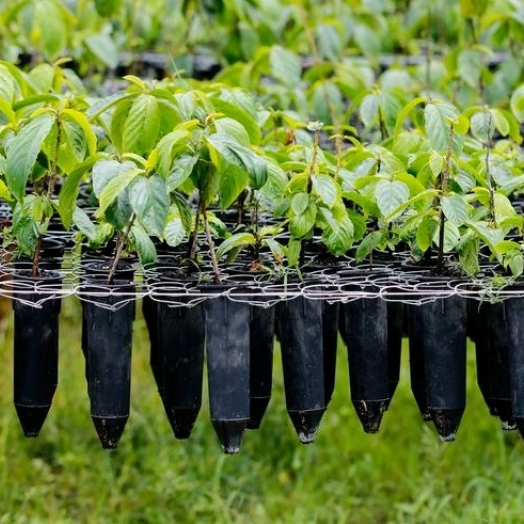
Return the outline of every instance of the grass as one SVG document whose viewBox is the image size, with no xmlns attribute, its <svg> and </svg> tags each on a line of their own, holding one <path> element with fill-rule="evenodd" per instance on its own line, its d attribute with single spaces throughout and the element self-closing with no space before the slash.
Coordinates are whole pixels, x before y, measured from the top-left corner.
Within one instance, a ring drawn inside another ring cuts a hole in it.
<svg viewBox="0 0 524 524">
<path fill-rule="evenodd" d="M 247 432 L 239 456 L 223 457 L 208 418 L 207 405 L 201 412 L 191 440 L 184 442 L 175 441 L 165 418 L 148 365 L 148 342 L 142 318 L 137 317 L 133 362 L 132 414 L 118 451 L 108 452 L 100 448 L 89 415 L 80 342 L 79 304 L 73 299 L 65 300 L 62 316 L 60 383 L 51 412 L 38 440 L 23 439 L 12 404 L 12 314 L 0 324 L 0 524 L 80 523 L 374 523 L 522 523 L 524 511 L 524 447 L 517 432 L 504 433 L 483 404 L 475 382 L 473 352 L 469 350 L 468 407 L 455 444 L 441 444 L 432 428 L 422 422 L 409 390 L 406 361 L 399 388 L 378 436 L 364 435 L 348 400 L 349 390 L 344 349 L 340 344 L 337 386 L 332 404 L 325 416 L 316 445 L 300 446 L 285 412 L 280 363 L 276 354 L 274 395 L 260 432 Z"/>
</svg>

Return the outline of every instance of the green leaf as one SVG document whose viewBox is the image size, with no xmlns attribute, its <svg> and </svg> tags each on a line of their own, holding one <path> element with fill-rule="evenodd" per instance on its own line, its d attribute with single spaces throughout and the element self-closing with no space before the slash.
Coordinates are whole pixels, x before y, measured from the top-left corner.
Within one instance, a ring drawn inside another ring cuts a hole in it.
<svg viewBox="0 0 524 524">
<path fill-rule="evenodd" d="M 444 241 L 443 252 L 448 253 L 452 251 L 456 248 L 460 241 L 460 233 L 458 227 L 454 223 L 450 222 L 446 222 L 444 228 Z M 433 239 L 434 244 L 438 247 L 440 238 L 440 225 L 436 228 Z"/>
<path fill-rule="evenodd" d="M 177 158 L 174 163 L 174 167 L 168 177 L 167 181 L 168 191 L 171 192 L 181 186 L 190 176 L 198 160 L 198 156 L 183 155 Z"/>
<path fill-rule="evenodd" d="M 116 13 L 122 4 L 122 0 L 94 0 L 95 6 L 97 11 L 100 16 L 104 17 L 108 17 Z"/>
<path fill-rule="evenodd" d="M 96 227 L 87 214 L 82 209 L 76 206 L 72 215 L 72 220 L 78 230 L 85 236 L 89 239 L 92 240 L 96 239 L 97 235 Z"/>
<path fill-rule="evenodd" d="M 437 177 L 442 171 L 444 167 L 445 161 L 442 155 L 437 153 L 433 151 L 430 156 L 429 162 L 429 166 L 432 173 L 434 177 Z"/>
<path fill-rule="evenodd" d="M 84 42 L 87 48 L 98 60 L 111 69 L 115 69 L 118 65 L 119 59 L 119 55 L 117 47 L 111 36 L 105 33 L 100 33 L 96 34 L 92 34 L 85 37 Z"/>
<path fill-rule="evenodd" d="M 493 114 L 489 111 L 479 111 L 471 116 L 470 121 L 470 126 L 472 135 L 478 140 L 482 142 L 487 142 L 493 138 L 494 128 Z"/>
<path fill-rule="evenodd" d="M 355 257 L 357 262 L 360 262 L 369 256 L 378 246 L 383 239 L 384 233 L 380 231 L 374 231 L 369 234 L 363 238 L 360 244 L 357 249 Z"/>
<path fill-rule="evenodd" d="M 6 148 L 6 161 L 5 176 L 8 187 L 17 200 L 22 201 L 24 196 L 26 184 L 29 176 L 34 166 L 42 147 L 42 144 L 49 134 L 55 121 L 55 117 L 49 114 L 42 114 L 30 120 L 21 130 L 18 135 L 9 142 Z"/>
<path fill-rule="evenodd" d="M 60 191 L 59 196 L 58 210 L 63 223 L 66 229 L 70 228 L 75 210 L 75 205 L 79 190 L 80 183 L 85 173 L 92 168 L 96 160 L 96 157 L 91 157 L 79 165 L 66 177 L 63 185 Z"/>
<path fill-rule="evenodd" d="M 278 45 L 272 47 L 269 57 L 270 63 L 271 73 L 273 77 L 289 87 L 294 88 L 300 81 L 302 69 L 300 60 L 297 54 Z"/>
<path fill-rule="evenodd" d="M 173 155 L 175 146 L 179 146 L 188 142 L 191 135 L 189 131 L 185 129 L 180 130 L 176 130 L 165 135 L 158 143 L 157 147 L 153 151 L 157 151 L 157 172 L 166 178 L 168 177 L 173 167 Z"/>
<path fill-rule="evenodd" d="M 309 195 L 305 192 L 297 192 L 293 197 L 291 201 L 291 209 L 295 215 L 300 215 L 306 212 L 309 205 L 310 200 L 309 199 Z"/>
<path fill-rule="evenodd" d="M 346 217 L 346 219 L 338 222 L 335 227 L 330 227 L 324 230 L 322 237 L 323 242 L 331 253 L 336 256 L 342 256 L 347 252 L 353 243 L 354 233 L 353 225 L 350 219 Z"/>
<path fill-rule="evenodd" d="M 129 186 L 129 198 L 131 206 L 139 221 L 149 235 L 161 237 L 165 227 L 169 211 L 170 203 L 165 182 L 161 176 L 157 175 L 135 178 Z"/>
<path fill-rule="evenodd" d="M 214 121 L 215 128 L 219 134 L 229 137 L 238 143 L 246 147 L 250 147 L 250 139 L 249 135 L 243 125 L 236 120 L 228 117 L 219 118 Z"/>
<path fill-rule="evenodd" d="M 340 200 L 341 194 L 340 188 L 330 176 L 326 175 L 317 175 L 312 177 L 312 182 L 313 190 L 328 207 L 332 207 Z"/>
<path fill-rule="evenodd" d="M 96 162 L 93 167 L 92 176 L 93 190 L 95 195 L 99 198 L 102 191 L 109 181 L 118 176 L 134 170 L 137 168 L 136 164 L 131 161 L 120 162 L 112 159 L 101 159 Z"/>
<path fill-rule="evenodd" d="M 382 180 L 377 185 L 375 189 L 375 197 L 377 201 L 377 204 L 383 216 L 387 216 L 395 210 L 401 205 L 405 203 L 409 200 L 410 194 L 409 188 L 402 182 L 396 181 Z"/>
<path fill-rule="evenodd" d="M 96 135 L 90 123 L 85 114 L 79 111 L 70 109 L 65 109 L 62 111 L 62 115 L 65 119 L 69 119 L 76 123 L 82 130 L 84 134 L 85 140 L 87 145 L 88 153 L 91 155 L 95 154 L 97 150 L 97 140 Z"/>
<path fill-rule="evenodd" d="M 250 149 L 239 144 L 227 136 L 217 133 L 215 133 L 206 138 L 208 142 L 214 150 L 215 150 L 228 162 L 244 169 L 249 175 L 254 189 L 260 189 L 266 183 L 268 175 L 267 170 L 267 165 L 263 158 L 257 155 Z"/>
<path fill-rule="evenodd" d="M 511 110 L 514 115 L 520 123 L 524 122 L 524 84 L 513 91 L 510 101 Z"/>
<path fill-rule="evenodd" d="M 313 228 L 315 224 L 317 210 L 317 206 L 312 202 L 310 202 L 305 211 L 301 214 L 293 216 L 290 221 L 289 226 L 289 230 L 293 237 L 298 238 L 302 238 L 306 236 Z"/>
<path fill-rule="evenodd" d="M 472 236 L 462 241 L 458 247 L 459 263 L 466 273 L 473 276 L 477 274 L 480 270 L 479 261 L 479 239 Z"/>
<path fill-rule="evenodd" d="M 157 257 L 156 249 L 154 244 L 142 226 L 135 223 L 131 228 L 130 235 L 130 239 L 140 258 L 141 264 L 146 265 L 151 264 L 155 262 Z"/>
<path fill-rule="evenodd" d="M 418 226 L 416 232 L 416 241 L 418 246 L 422 252 L 426 252 L 429 248 L 431 246 L 432 240 L 437 229 L 438 225 L 432 216 L 428 216 L 423 219 Z"/>
<path fill-rule="evenodd" d="M 425 118 L 425 129 L 431 148 L 438 152 L 447 152 L 450 139 L 451 128 L 449 123 L 445 121 L 444 116 L 435 104 L 428 104 L 425 108 L 424 112 Z"/>
<path fill-rule="evenodd" d="M 482 61 L 480 52 L 477 50 L 467 48 L 460 51 L 458 58 L 458 68 L 459 74 L 462 80 L 473 89 L 479 89 L 479 84 L 482 67 Z"/>
<path fill-rule="evenodd" d="M 378 123 L 379 111 L 379 97 L 373 94 L 369 94 L 364 97 L 360 106 L 359 115 L 365 127 L 369 128 L 370 127 Z"/>
<path fill-rule="evenodd" d="M 286 251 L 287 260 L 289 267 L 295 267 L 299 264 L 302 244 L 300 240 L 295 239 L 291 239 L 288 243 Z"/>
<path fill-rule="evenodd" d="M 181 219 L 177 217 L 168 221 L 164 231 L 163 237 L 169 246 L 175 247 L 182 243 L 182 242 L 186 236 L 186 230 Z"/>
<path fill-rule="evenodd" d="M 188 236 L 192 232 L 193 224 L 193 218 L 191 212 L 191 210 L 186 197 L 179 192 L 175 191 L 172 195 L 172 197 L 178 210 L 181 219 L 186 233 Z"/>
<path fill-rule="evenodd" d="M 222 173 L 220 179 L 219 192 L 220 204 L 223 209 L 229 208 L 246 188 L 248 184 L 248 176 L 246 172 L 234 165 L 228 165 Z"/>
<path fill-rule="evenodd" d="M 448 221 L 457 226 L 464 224 L 469 218 L 469 213 L 467 204 L 461 195 L 453 194 L 454 195 L 444 196 L 441 200 L 441 204 L 443 212 Z"/>
<path fill-rule="evenodd" d="M 516 212 L 515 209 L 508 198 L 504 195 L 500 193 L 495 192 L 493 196 L 495 212 L 496 217 L 497 221 L 499 221 L 516 216 Z"/>
<path fill-rule="evenodd" d="M 241 124 L 248 134 L 250 139 L 251 144 L 258 145 L 262 138 L 262 133 L 259 124 L 253 115 L 239 104 L 235 104 L 234 102 L 241 102 L 243 98 L 233 92 L 231 93 L 232 99 L 231 101 L 213 97 L 210 98 L 216 110 L 222 113 L 228 117 L 235 120 Z"/>
<path fill-rule="evenodd" d="M 103 188 L 99 195 L 99 208 L 97 212 L 100 217 L 107 209 L 127 187 L 142 171 L 133 164 L 134 168 L 130 169 L 123 173 L 111 179 Z"/>
<path fill-rule="evenodd" d="M 255 242 L 255 238 L 253 234 L 244 232 L 242 233 L 238 233 L 231 236 L 226 239 L 221 243 L 216 252 L 217 258 L 220 258 L 233 249 L 240 248 L 246 245 L 253 245 Z"/>
<path fill-rule="evenodd" d="M 125 122 L 122 138 L 122 148 L 124 152 L 132 152 L 141 155 L 147 154 L 155 145 L 160 129 L 161 116 L 157 99 L 150 95 L 140 94 L 132 104 Z"/>
<path fill-rule="evenodd" d="M 62 13 L 57 7 L 54 2 L 47 0 L 40 0 L 35 3 L 34 28 L 34 33 L 40 41 L 41 48 L 45 56 L 48 60 L 52 60 L 56 59 L 66 46 L 66 38 L 69 32 L 66 26 Z"/>
</svg>

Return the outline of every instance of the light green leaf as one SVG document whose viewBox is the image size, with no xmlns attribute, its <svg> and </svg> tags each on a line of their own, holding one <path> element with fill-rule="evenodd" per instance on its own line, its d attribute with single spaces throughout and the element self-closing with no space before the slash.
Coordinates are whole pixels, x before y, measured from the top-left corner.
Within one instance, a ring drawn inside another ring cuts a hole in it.
<svg viewBox="0 0 524 524">
<path fill-rule="evenodd" d="M 86 213 L 79 207 L 76 205 L 72 216 L 72 220 L 78 230 L 85 236 L 89 239 L 92 240 L 96 239 L 97 233 L 96 228 L 94 224 Z"/>
<path fill-rule="evenodd" d="M 171 192 L 181 186 L 190 176 L 194 167 L 198 160 L 198 156 L 182 155 L 175 160 L 173 169 L 167 179 L 168 192 Z"/>
<path fill-rule="evenodd" d="M 227 117 L 219 118 L 214 121 L 215 127 L 218 133 L 222 135 L 227 136 L 243 146 L 248 147 L 250 146 L 250 139 L 249 135 L 244 127 L 237 120 Z"/>
<path fill-rule="evenodd" d="M 294 238 L 302 238 L 306 236 L 313 228 L 315 224 L 317 210 L 317 206 L 312 202 L 310 202 L 305 211 L 301 214 L 293 216 L 290 221 L 289 226 L 289 230 Z"/>
<path fill-rule="evenodd" d="M 461 195 L 454 194 L 452 195 L 444 196 L 441 200 L 442 209 L 447 220 L 457 226 L 464 224 L 469 218 L 469 213 L 467 204 Z"/>
<path fill-rule="evenodd" d="M 181 130 L 176 130 L 166 135 L 159 141 L 157 146 L 155 149 L 158 155 L 157 168 L 157 172 L 166 178 L 170 173 L 173 163 L 173 149 L 177 146 L 184 144 L 190 138 L 190 131 L 183 129 Z"/>
<path fill-rule="evenodd" d="M 474 49 L 467 48 L 460 51 L 458 58 L 458 70 L 462 80 L 473 89 L 479 89 L 479 84 L 482 67 L 481 55 L 479 51 Z"/>
<path fill-rule="evenodd" d="M 378 123 L 379 111 L 379 97 L 373 94 L 369 94 L 364 97 L 360 106 L 359 115 L 365 127 L 370 127 Z"/>
<path fill-rule="evenodd" d="M 514 115 L 520 123 L 524 122 L 524 84 L 514 90 L 511 96 L 510 102 L 511 110 Z"/>
<path fill-rule="evenodd" d="M 482 142 L 487 142 L 493 138 L 494 128 L 493 114 L 489 111 L 479 111 L 471 116 L 470 121 L 471 132 L 474 137 L 478 140 Z"/>
<path fill-rule="evenodd" d="M 102 191 L 109 181 L 118 176 L 134 170 L 137 168 L 136 164 L 131 161 L 120 162 L 112 159 L 103 159 L 98 161 L 94 164 L 92 174 L 93 190 L 96 196 L 99 198 Z"/>
<path fill-rule="evenodd" d="M 65 109 L 62 111 L 62 115 L 65 119 L 69 119 L 78 124 L 82 130 L 84 134 L 85 140 L 87 145 L 88 153 L 91 155 L 95 154 L 97 150 L 97 140 L 96 135 L 90 123 L 85 114 L 79 111 L 71 109 Z"/>
<path fill-rule="evenodd" d="M 269 57 L 272 76 L 287 86 L 293 88 L 300 82 L 302 68 L 300 60 L 297 54 L 278 45 L 272 47 Z"/>
<path fill-rule="evenodd" d="M 460 241 L 460 232 L 458 228 L 454 223 L 450 222 L 446 222 L 444 228 L 444 241 L 443 252 L 448 253 L 452 251 L 456 248 Z M 440 238 L 440 225 L 438 225 L 433 237 L 434 244 L 438 247 Z"/>
<path fill-rule="evenodd" d="M 382 180 L 377 185 L 375 189 L 375 197 L 379 208 L 382 215 L 387 216 L 395 210 L 401 205 L 405 203 L 409 200 L 410 194 L 409 188 L 402 182 L 396 181 Z"/>
<path fill-rule="evenodd" d="M 168 221 L 164 231 L 163 237 L 169 246 L 175 247 L 182 243 L 182 242 L 186 236 L 186 231 L 183 224 L 182 220 L 177 217 Z"/>
<path fill-rule="evenodd" d="M 140 94 L 132 104 L 125 122 L 122 138 L 122 146 L 123 152 L 132 152 L 141 155 L 147 154 L 152 149 L 156 142 L 160 129 L 161 117 L 158 102 L 156 98 L 150 95 Z"/>
<path fill-rule="evenodd" d="M 433 238 L 438 227 L 438 225 L 434 218 L 430 216 L 426 216 L 420 223 L 417 228 L 416 233 L 416 241 L 418 246 L 422 252 L 426 252 L 431 245 Z"/>
<path fill-rule="evenodd" d="M 35 3 L 34 28 L 33 33 L 39 41 L 42 50 L 45 56 L 48 60 L 52 60 L 56 59 L 66 46 L 66 38 L 69 32 L 66 26 L 62 13 L 57 7 L 54 2 L 47 0 L 40 0 Z"/>
<path fill-rule="evenodd" d="M 244 233 L 238 233 L 231 236 L 226 239 L 221 243 L 216 252 L 217 258 L 220 258 L 233 249 L 240 248 L 245 245 L 253 245 L 255 241 L 255 236 L 251 233 L 242 232 Z"/>
<path fill-rule="evenodd" d="M 143 171 L 135 167 L 109 180 L 102 190 L 99 195 L 99 207 L 98 212 L 100 217 L 107 209 L 124 190 L 124 189 Z"/>
<path fill-rule="evenodd" d="M 42 114 L 30 120 L 21 130 L 18 135 L 7 144 L 5 176 L 7 185 L 10 190 L 17 200 L 21 201 L 24 197 L 26 184 L 29 176 L 34 166 L 43 143 L 49 134 L 55 121 L 55 117 L 49 114 Z"/>
<path fill-rule="evenodd" d="M 341 194 L 340 188 L 330 176 L 326 175 L 317 175 L 312 177 L 312 182 L 313 190 L 322 200 L 328 207 L 332 207 L 340 200 Z"/>
<path fill-rule="evenodd" d="M 310 200 L 309 199 L 309 195 L 305 192 L 297 192 L 293 197 L 291 201 L 291 209 L 295 215 L 300 215 L 304 213 L 307 209 L 309 205 Z"/>
</svg>

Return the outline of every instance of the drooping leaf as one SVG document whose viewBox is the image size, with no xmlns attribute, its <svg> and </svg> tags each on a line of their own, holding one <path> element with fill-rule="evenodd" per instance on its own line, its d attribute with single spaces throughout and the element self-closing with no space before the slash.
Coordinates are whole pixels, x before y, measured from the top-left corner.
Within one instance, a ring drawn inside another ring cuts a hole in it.
<svg viewBox="0 0 524 524">
<path fill-rule="evenodd" d="M 336 183 L 330 176 L 326 175 L 317 175 L 312 177 L 312 182 L 313 190 L 321 199 L 328 207 L 332 207 L 339 201 L 341 193 L 339 186 Z"/>
<path fill-rule="evenodd" d="M 103 215 L 106 210 L 141 172 L 141 170 L 135 167 L 110 179 L 99 194 L 99 207 L 98 211 L 99 215 Z"/>
<path fill-rule="evenodd" d="M 233 249 L 240 248 L 245 245 L 253 245 L 255 241 L 255 237 L 252 233 L 242 232 L 243 233 L 238 233 L 231 236 L 226 239 L 221 243 L 216 252 L 217 258 L 220 258 Z"/>
<path fill-rule="evenodd" d="M 101 159 L 94 164 L 92 174 L 93 190 L 95 195 L 99 198 L 102 191 L 108 183 L 109 181 L 118 176 L 133 170 L 137 168 L 136 164 L 130 160 L 121 162 L 111 159 Z"/>
<path fill-rule="evenodd" d="M 168 221 L 164 230 L 163 236 L 168 245 L 174 247 L 180 245 L 186 236 L 186 231 L 184 227 L 183 223 L 181 219 L 176 217 Z"/>
<path fill-rule="evenodd" d="M 309 196 L 306 192 L 300 192 L 296 193 L 293 197 L 291 201 L 291 209 L 295 215 L 300 215 L 304 213 L 307 209 L 310 201 Z"/>
<path fill-rule="evenodd" d="M 447 220 L 457 226 L 464 224 L 469 218 L 469 213 L 467 204 L 462 196 L 455 194 L 443 196 L 441 200 L 442 209 Z"/>
<path fill-rule="evenodd" d="M 131 228 L 130 235 L 130 239 L 139 256 L 141 263 L 144 265 L 152 264 L 156 261 L 157 255 L 155 245 L 144 229 L 140 224 L 135 223 Z"/>
<path fill-rule="evenodd" d="M 303 238 L 314 228 L 317 211 L 317 207 L 314 203 L 310 201 L 305 211 L 301 214 L 293 216 L 290 221 L 289 225 L 289 229 L 293 237 L 298 238 Z"/>
<path fill-rule="evenodd" d="M 26 184 L 30 174 L 34 166 L 41 149 L 44 141 L 49 134 L 55 121 L 55 117 L 49 114 L 42 114 L 30 120 L 21 130 L 17 136 L 8 143 L 6 154 L 6 167 L 5 174 L 7 185 L 17 200 L 22 200 L 24 196 Z"/>
<path fill-rule="evenodd" d="M 165 182 L 161 176 L 157 175 L 135 178 L 129 186 L 129 198 L 131 206 L 139 221 L 149 235 L 161 237 L 165 227 L 168 215 L 170 203 Z"/>
<path fill-rule="evenodd" d="M 397 181 L 381 180 L 377 185 L 375 189 L 375 197 L 381 213 L 386 217 L 401 205 L 407 202 L 410 197 L 410 191 L 405 183 Z"/>
</svg>

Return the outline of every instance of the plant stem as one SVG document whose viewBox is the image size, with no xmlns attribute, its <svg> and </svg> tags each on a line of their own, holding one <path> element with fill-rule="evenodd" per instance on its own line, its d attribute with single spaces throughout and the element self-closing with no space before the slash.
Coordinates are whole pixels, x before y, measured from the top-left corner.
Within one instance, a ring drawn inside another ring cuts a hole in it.
<svg viewBox="0 0 524 524">
<path fill-rule="evenodd" d="M 444 166 L 441 175 L 441 198 L 446 194 L 449 180 L 449 174 L 454 136 L 454 128 L 452 123 L 450 126 L 450 133 Z M 440 208 L 440 214 L 439 219 L 440 223 L 437 267 L 440 270 L 444 268 L 444 252 L 445 230 L 445 216 L 441 205 Z"/>
<path fill-rule="evenodd" d="M 203 199 L 202 194 L 203 193 L 199 192 L 199 198 L 197 208 L 195 213 L 195 217 L 194 228 L 191 241 L 189 252 L 189 259 L 190 263 L 195 261 L 196 257 L 197 244 L 198 234 L 198 228 L 200 217 L 201 210 L 203 203 Z"/>
<path fill-rule="evenodd" d="M 489 202 L 490 210 L 493 226 L 497 229 L 497 222 L 495 206 L 495 197 L 491 174 L 490 167 L 490 157 L 493 145 L 490 131 L 492 123 L 492 117 L 491 112 L 489 118 L 488 131 L 488 135 L 486 145 L 485 167 L 486 169 L 486 180 L 488 188 L 489 194 Z"/>
<path fill-rule="evenodd" d="M 214 280 L 217 284 L 221 282 L 220 272 L 214 246 L 214 244 L 210 230 L 207 215 L 206 209 L 202 209 L 203 213 L 205 232 L 208 245 L 210 252 L 212 267 L 213 268 Z"/>
<path fill-rule="evenodd" d="M 39 274 L 39 266 L 42 244 L 42 236 L 39 236 L 36 244 L 35 251 L 33 258 L 32 272 L 31 274 L 33 278 L 36 278 Z"/>
<path fill-rule="evenodd" d="M 113 282 L 121 255 L 124 245 L 128 238 L 133 224 L 136 218 L 136 214 L 134 212 L 131 216 L 129 223 L 124 234 L 119 238 L 116 249 L 115 253 L 115 257 L 110 271 L 108 276 L 107 283 L 110 286 Z"/>
</svg>

